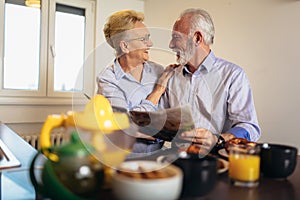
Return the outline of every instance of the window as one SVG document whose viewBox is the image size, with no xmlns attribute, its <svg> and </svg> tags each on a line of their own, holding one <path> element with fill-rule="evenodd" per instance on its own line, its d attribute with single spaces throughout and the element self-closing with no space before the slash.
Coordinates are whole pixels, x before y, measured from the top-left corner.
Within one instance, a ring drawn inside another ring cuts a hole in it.
<svg viewBox="0 0 300 200">
<path fill-rule="evenodd" d="M 40 36 L 39 30 L 40 30 L 40 9 L 32 9 L 22 5 L 7 3 L 5 5 L 4 34 L 3 75 L 3 89 L 28 90 L 38 90 L 39 78 L 39 58 Z"/>
<path fill-rule="evenodd" d="M 0 2 L 0 98 L 8 97 L 11 99 L 39 99 L 44 102 L 58 102 L 63 98 L 68 99 L 77 95 L 77 97 L 84 97 L 82 93 L 90 93 L 93 91 L 94 81 L 90 81 L 93 76 L 93 68 L 92 64 L 86 65 L 86 61 L 89 55 L 93 48 L 94 40 L 94 1 L 90 0 L 42 0 L 42 4 L 40 9 L 25 6 L 24 0 L 5 0 Z"/>
<path fill-rule="evenodd" d="M 85 19 L 85 13 L 83 9 L 66 6 L 60 4 L 56 4 L 55 25 L 55 52 L 54 63 L 54 91 L 82 91 L 83 87 L 83 74 L 81 68 L 83 64 L 84 60 L 84 41 L 85 35 L 84 31 Z M 78 77 L 78 84 L 76 84 L 74 77 Z"/>
</svg>

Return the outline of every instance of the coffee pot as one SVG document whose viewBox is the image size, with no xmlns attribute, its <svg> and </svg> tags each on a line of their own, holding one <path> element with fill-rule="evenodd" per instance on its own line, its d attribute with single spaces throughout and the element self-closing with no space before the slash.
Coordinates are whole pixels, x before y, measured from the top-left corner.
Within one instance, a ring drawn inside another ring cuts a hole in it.
<svg viewBox="0 0 300 200">
<path fill-rule="evenodd" d="M 105 163 L 100 159 L 104 156 L 103 154 L 109 147 L 112 142 L 106 137 L 113 134 L 127 129 L 130 125 L 128 116 L 124 113 L 113 112 L 111 105 L 106 98 L 100 95 L 96 95 L 85 107 L 84 112 L 68 112 L 67 114 L 55 115 L 49 115 L 43 125 L 40 137 L 40 143 L 41 147 L 39 151 L 33 159 L 30 168 L 30 176 L 32 183 L 38 194 L 44 197 L 54 199 L 70 199 L 75 200 L 95 198 L 101 197 L 101 189 L 105 180 Z M 51 144 L 50 136 L 53 128 L 64 127 L 70 132 L 70 141 L 59 146 L 55 146 Z M 135 138 L 129 135 L 128 136 L 134 144 Z"/>
</svg>

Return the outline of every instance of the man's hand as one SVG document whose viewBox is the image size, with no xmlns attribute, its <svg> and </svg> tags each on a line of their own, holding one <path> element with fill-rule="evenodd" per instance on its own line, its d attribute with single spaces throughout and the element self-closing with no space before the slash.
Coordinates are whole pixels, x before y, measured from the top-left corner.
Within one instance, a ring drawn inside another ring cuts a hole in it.
<svg viewBox="0 0 300 200">
<path fill-rule="evenodd" d="M 182 133 L 179 137 L 181 139 L 188 141 L 192 142 L 191 143 L 199 148 L 199 154 L 206 155 L 210 152 L 213 147 L 214 147 L 218 140 L 218 135 L 214 134 L 208 130 L 203 128 L 197 128 L 190 131 L 186 131 Z M 235 137 L 233 134 L 229 133 L 221 133 L 222 137 L 227 141 Z"/>
<path fill-rule="evenodd" d="M 222 137 L 226 140 L 224 141 L 227 141 L 236 137 L 236 136 L 230 133 L 222 133 Z"/>
<path fill-rule="evenodd" d="M 197 128 L 190 131 L 186 131 L 182 133 L 179 137 L 179 138 L 184 140 L 189 141 L 195 145 L 199 148 L 199 154 L 206 155 L 209 153 L 214 146 L 218 140 L 218 138 L 208 130 L 203 128 Z"/>
</svg>

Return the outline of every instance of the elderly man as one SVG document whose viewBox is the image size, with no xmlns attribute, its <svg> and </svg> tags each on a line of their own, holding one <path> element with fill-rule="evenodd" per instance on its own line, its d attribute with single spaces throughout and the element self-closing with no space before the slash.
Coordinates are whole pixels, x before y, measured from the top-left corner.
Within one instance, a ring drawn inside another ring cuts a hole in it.
<svg viewBox="0 0 300 200">
<path fill-rule="evenodd" d="M 186 104 L 191 105 L 194 122 L 196 129 L 182 133 L 179 137 L 193 143 L 199 147 L 201 153 L 206 154 L 215 146 L 235 137 L 245 138 L 251 141 L 257 141 L 260 137 L 260 129 L 258 123 L 251 88 L 245 73 L 241 67 L 222 59 L 216 57 L 209 46 L 213 44 L 214 34 L 214 26 L 211 17 L 206 11 L 199 9 L 186 9 L 176 21 L 173 27 L 172 36 L 169 46 L 177 54 L 177 61 L 182 65 L 176 69 L 174 76 L 170 78 L 166 94 L 162 97 L 164 101 L 164 108 L 173 107 Z"/>
</svg>

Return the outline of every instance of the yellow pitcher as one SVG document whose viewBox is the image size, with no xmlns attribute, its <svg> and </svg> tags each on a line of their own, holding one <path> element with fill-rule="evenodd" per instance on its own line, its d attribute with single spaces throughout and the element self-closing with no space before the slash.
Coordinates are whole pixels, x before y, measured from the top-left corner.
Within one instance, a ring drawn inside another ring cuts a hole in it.
<svg viewBox="0 0 300 200">
<path fill-rule="evenodd" d="M 119 164 L 124 160 L 124 156 L 129 153 L 135 141 L 135 135 L 137 131 L 135 127 L 131 125 L 127 113 L 114 112 L 108 100 L 103 95 L 96 95 L 87 104 L 83 112 L 68 112 L 67 114 L 55 115 L 50 115 L 45 122 L 41 132 L 40 141 L 42 150 L 51 146 L 50 138 L 51 130 L 55 128 L 63 126 L 66 127 L 75 127 L 79 134 L 82 141 L 92 145 L 97 150 L 96 157 L 109 166 L 115 166 Z M 48 153 L 44 151 L 46 155 Z"/>
</svg>

